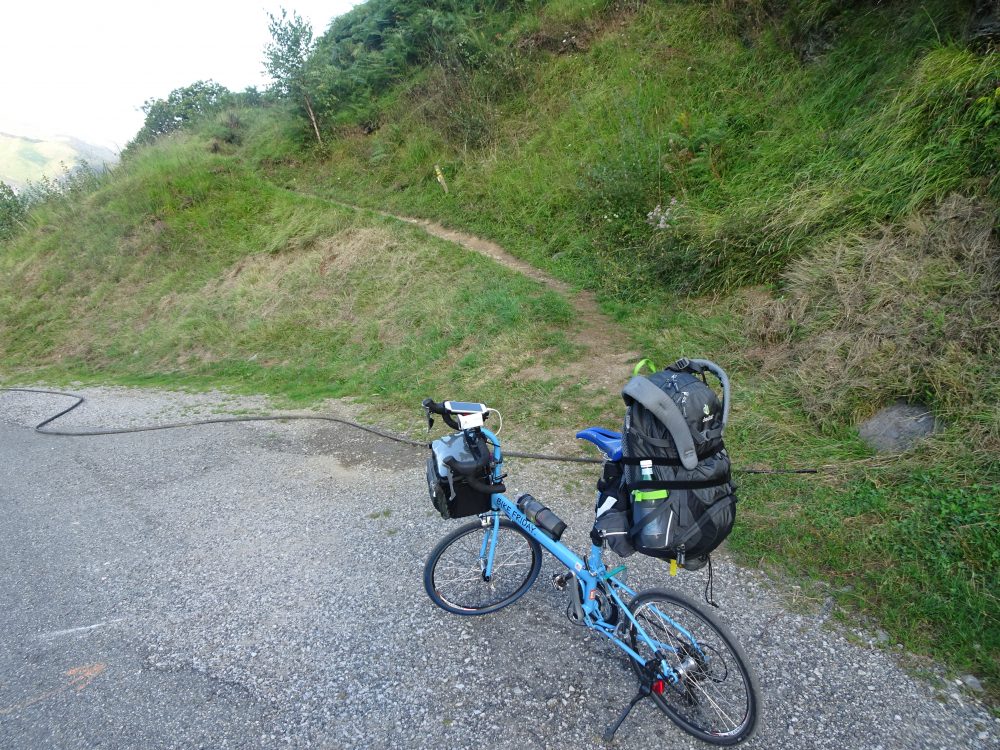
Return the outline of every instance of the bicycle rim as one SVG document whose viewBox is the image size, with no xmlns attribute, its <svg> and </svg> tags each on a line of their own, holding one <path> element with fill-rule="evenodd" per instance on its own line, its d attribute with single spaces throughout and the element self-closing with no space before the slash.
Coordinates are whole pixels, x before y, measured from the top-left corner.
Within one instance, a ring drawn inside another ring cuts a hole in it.
<svg viewBox="0 0 1000 750">
<path fill-rule="evenodd" d="M 434 603 L 449 612 L 465 615 L 478 615 L 491 613 L 514 602 L 528 590 L 537 577 L 541 566 L 541 550 L 539 545 L 509 521 L 502 520 L 497 529 L 496 548 L 491 575 L 485 576 L 484 537 L 493 527 L 485 527 L 478 521 L 462 527 L 441 541 L 429 557 L 424 574 L 425 589 Z"/>
<path fill-rule="evenodd" d="M 639 594 L 628 606 L 645 633 L 658 644 L 656 652 L 638 634 L 633 625 L 629 634 L 632 646 L 648 663 L 657 665 L 655 669 L 645 673 L 640 664 L 632 663 L 641 678 L 653 681 L 652 699 L 674 723 L 697 738 L 716 745 L 734 745 L 751 737 L 756 729 L 760 709 L 759 690 L 742 650 L 727 629 L 685 597 L 673 592 L 654 590 Z M 658 664 L 665 659 L 673 674 L 669 674 Z"/>
</svg>

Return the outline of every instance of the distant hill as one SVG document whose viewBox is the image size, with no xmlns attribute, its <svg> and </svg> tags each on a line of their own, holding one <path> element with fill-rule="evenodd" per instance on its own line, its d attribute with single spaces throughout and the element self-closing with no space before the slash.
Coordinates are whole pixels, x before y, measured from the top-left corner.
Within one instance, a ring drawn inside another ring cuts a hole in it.
<svg viewBox="0 0 1000 750">
<path fill-rule="evenodd" d="M 111 149 L 87 143 L 69 136 L 58 136 L 42 139 L 32 138 L 0 132 L 0 180 L 18 189 L 23 187 L 29 181 L 37 180 L 45 176 L 56 179 L 67 168 L 71 168 L 82 159 L 95 168 L 104 164 L 116 164 L 119 158 Z"/>
</svg>

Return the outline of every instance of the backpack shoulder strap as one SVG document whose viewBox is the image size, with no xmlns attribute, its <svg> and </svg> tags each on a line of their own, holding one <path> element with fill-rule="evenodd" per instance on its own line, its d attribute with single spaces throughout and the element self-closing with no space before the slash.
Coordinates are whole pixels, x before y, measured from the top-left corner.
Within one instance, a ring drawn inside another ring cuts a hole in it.
<svg viewBox="0 0 1000 750">
<path fill-rule="evenodd" d="M 700 374 L 704 377 L 704 372 L 711 372 L 719 381 L 723 389 L 723 401 L 722 430 L 727 426 L 729 414 L 731 390 L 729 378 L 723 368 L 710 360 L 681 358 L 677 362 L 664 369 L 678 371 L 685 371 Z"/>
<path fill-rule="evenodd" d="M 665 426 L 673 439 L 682 465 L 689 470 L 693 469 L 698 465 L 699 461 L 688 424 L 675 403 L 666 393 L 643 376 L 635 376 L 627 383 L 622 392 L 627 404 L 630 399 L 639 403 L 657 417 Z"/>
</svg>

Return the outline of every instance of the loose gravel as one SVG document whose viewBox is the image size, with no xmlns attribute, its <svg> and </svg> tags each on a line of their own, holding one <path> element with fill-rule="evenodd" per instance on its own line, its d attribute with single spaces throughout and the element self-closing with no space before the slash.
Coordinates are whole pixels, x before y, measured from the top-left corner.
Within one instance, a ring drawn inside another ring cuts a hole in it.
<svg viewBox="0 0 1000 750">
<path fill-rule="evenodd" d="M 464 619 L 436 609 L 423 592 L 421 576 L 426 553 L 461 521 L 443 521 L 430 506 L 423 479 L 425 453 L 341 425 L 308 422 L 232 424 L 89 438 L 44 437 L 28 429 L 65 405 L 59 397 L 0 392 L 0 497 L 7 520 L 0 552 L 0 594 L 12 604 L 0 610 L 0 747 L 417 748 L 600 748 L 600 735 L 634 693 L 634 676 L 612 645 L 567 621 L 567 597 L 548 584 L 558 565 L 548 557 L 535 587 L 515 605 L 490 616 Z M 734 632 L 758 672 L 764 700 L 763 728 L 746 748 L 999 748 L 1000 724 L 958 680 L 930 664 L 928 680 L 912 677 L 899 666 L 900 656 L 879 647 L 884 634 L 834 624 L 829 600 L 812 607 L 792 606 L 797 590 L 720 556 L 715 567 L 717 614 Z M 117 427 L 271 409 L 266 399 L 111 388 L 86 388 L 87 403 L 56 426 Z M 511 461 L 508 488 L 532 492 L 571 526 L 563 540 L 580 550 L 588 544 L 592 497 L 574 488 L 590 480 L 595 468 Z M 702 747 L 646 702 L 636 708 L 615 737 L 616 746 Z M 659 562 L 634 556 L 626 561 L 632 587 L 673 586 L 700 602 L 705 573 L 684 573 L 672 580 Z M 41 697 L 70 667 L 86 662 L 107 666 L 88 686 Z M 506 433 L 520 427 L 508 414 Z"/>
</svg>

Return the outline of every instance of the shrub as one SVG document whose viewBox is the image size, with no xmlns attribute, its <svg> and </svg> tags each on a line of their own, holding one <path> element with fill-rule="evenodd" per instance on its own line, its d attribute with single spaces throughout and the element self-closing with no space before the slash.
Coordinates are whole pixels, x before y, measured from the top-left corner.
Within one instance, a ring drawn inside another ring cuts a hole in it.
<svg viewBox="0 0 1000 750">
<path fill-rule="evenodd" d="M 926 401 L 946 418 L 967 419 L 984 427 L 990 439 L 1000 445 L 1000 250 L 996 230 L 996 207 L 984 201 L 972 201 L 956 195 L 901 225 L 822 248 L 794 262 L 785 276 L 787 287 L 784 296 L 748 314 L 759 337 L 770 344 L 786 346 L 795 374 L 794 385 L 807 412 L 822 425 L 833 427 L 839 422 L 865 417 L 897 398 Z"/>
<path fill-rule="evenodd" d="M 12 187 L 0 180 L 0 240 L 8 239 L 22 229 L 25 215 L 25 204 Z"/>
</svg>

